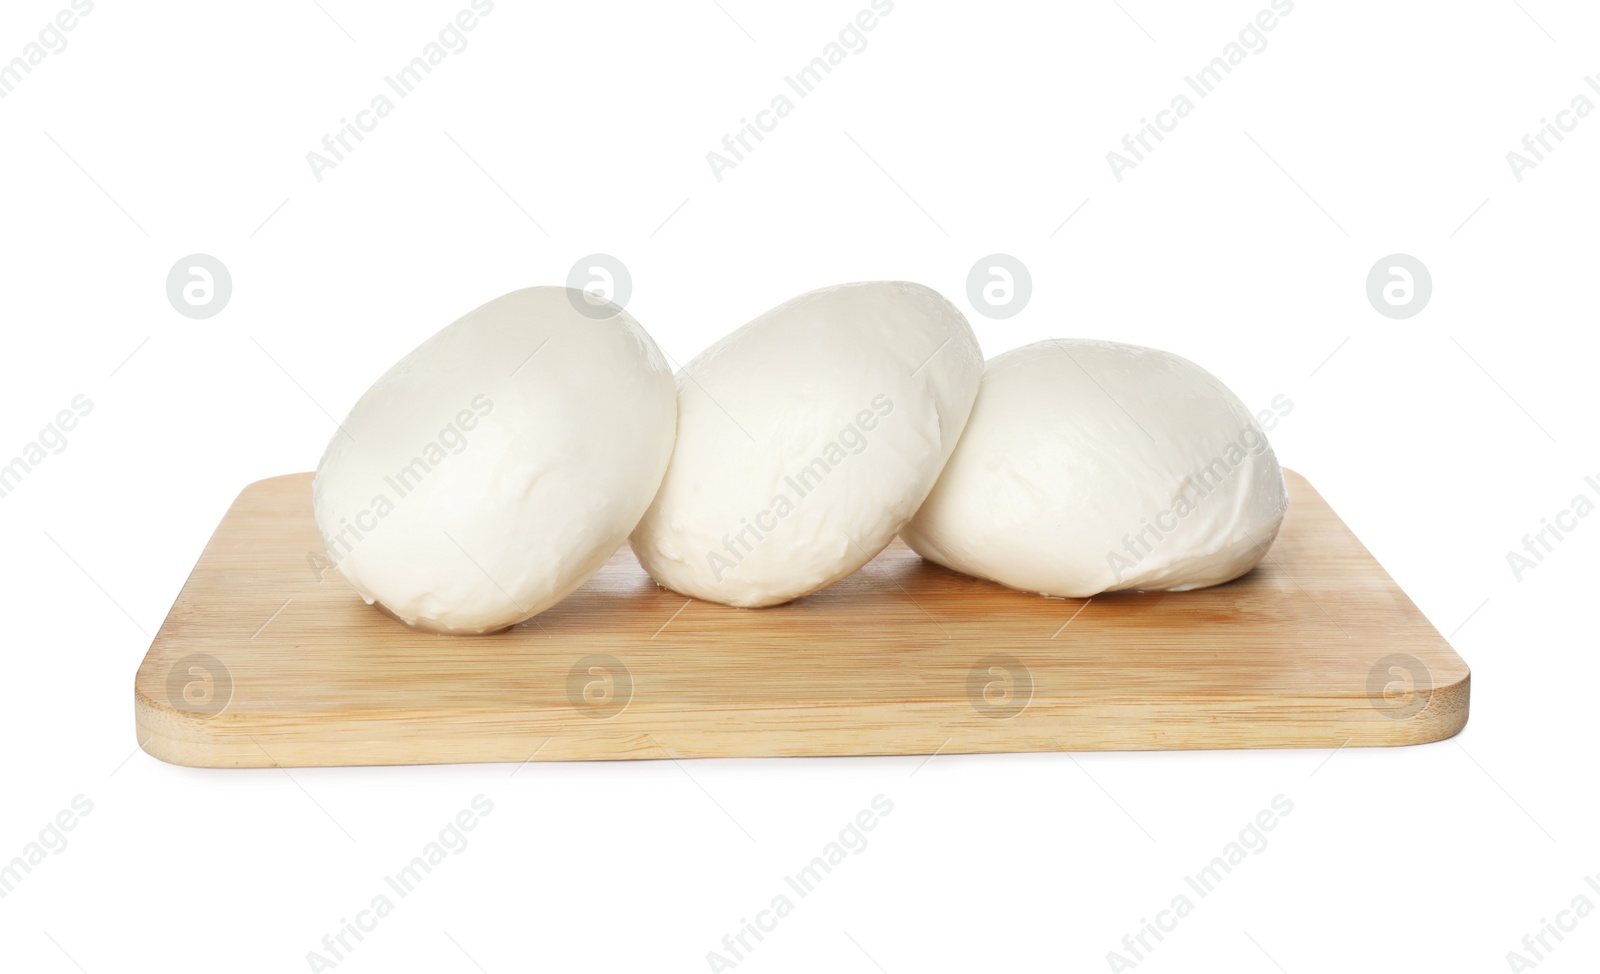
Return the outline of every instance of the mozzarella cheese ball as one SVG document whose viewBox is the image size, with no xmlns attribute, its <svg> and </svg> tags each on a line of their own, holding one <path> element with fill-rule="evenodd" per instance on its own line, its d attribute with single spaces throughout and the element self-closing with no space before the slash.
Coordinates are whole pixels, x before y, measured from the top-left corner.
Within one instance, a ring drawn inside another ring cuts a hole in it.
<svg viewBox="0 0 1600 974">
<path fill-rule="evenodd" d="M 824 288 L 799 296 L 761 315 L 701 353 L 678 373 L 678 440 L 659 493 L 629 540 L 642 565 L 662 586 L 698 598 L 744 607 L 771 606 L 817 591 L 860 568 L 890 542 L 926 497 L 965 424 L 982 370 L 982 355 L 968 322 L 956 307 L 928 287 L 906 282 L 868 282 Z"/>
<path fill-rule="evenodd" d="M 966 431 L 926 503 L 901 535 L 923 557 L 948 568 L 1029 592 L 1072 598 L 1128 589 L 1187 590 L 1226 582 L 1253 569 L 1275 537 L 1288 505 L 1282 471 L 1256 417 L 1216 378 L 1180 356 L 1152 349 L 1101 341 L 1048 340 L 1000 355 L 988 363 Z"/>
<path fill-rule="evenodd" d="M 361 397 L 325 451 L 314 482 L 314 513 L 331 561 L 360 594 L 411 626 L 438 632 L 481 633 L 510 627 L 552 606 L 588 579 L 624 541 L 655 493 L 672 450 L 676 404 L 671 371 L 650 337 L 626 311 L 598 320 L 583 293 L 558 286 L 517 290 L 477 308 L 424 342 L 389 370 Z"/>
</svg>

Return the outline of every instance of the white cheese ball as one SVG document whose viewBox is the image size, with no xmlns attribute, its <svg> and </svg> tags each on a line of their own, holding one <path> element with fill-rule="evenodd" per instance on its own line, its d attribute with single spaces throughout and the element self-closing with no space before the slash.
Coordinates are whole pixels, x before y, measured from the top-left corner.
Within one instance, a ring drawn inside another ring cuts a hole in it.
<svg viewBox="0 0 1600 974">
<path fill-rule="evenodd" d="M 988 365 L 965 432 L 933 492 L 901 537 L 923 557 L 946 567 L 1024 591 L 1072 598 L 1125 589 L 1185 590 L 1223 583 L 1253 569 L 1275 537 L 1288 504 L 1280 466 L 1256 417 L 1215 377 L 1179 356 L 1153 349 L 1100 341 L 1050 340 L 998 355 Z M 1272 425 L 1293 406 L 1281 397 L 1263 414 Z"/>
<path fill-rule="evenodd" d="M 673 444 L 676 402 L 671 371 L 651 338 L 626 311 L 601 319 L 582 292 L 558 286 L 519 290 L 491 301 L 443 329 L 397 363 L 362 396 L 327 448 L 314 483 L 314 510 L 330 559 L 369 604 L 374 602 L 409 625 L 437 632 L 480 633 L 504 629 L 546 610 L 586 581 L 616 551 L 647 507 L 663 475 Z"/>
<path fill-rule="evenodd" d="M 662 586 L 697 598 L 745 607 L 776 605 L 816 591 L 854 572 L 887 545 L 925 499 L 965 424 L 982 371 L 982 353 L 967 321 L 953 304 L 929 288 L 909 282 L 870 282 L 835 286 L 804 294 L 761 315 L 700 354 L 678 373 L 678 440 L 660 492 L 629 540 L 642 565 Z"/>
</svg>

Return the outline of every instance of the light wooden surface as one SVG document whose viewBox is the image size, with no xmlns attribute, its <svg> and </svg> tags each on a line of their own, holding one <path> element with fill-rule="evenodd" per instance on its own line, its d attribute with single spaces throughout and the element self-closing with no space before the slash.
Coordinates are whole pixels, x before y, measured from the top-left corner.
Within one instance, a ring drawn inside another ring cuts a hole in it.
<svg viewBox="0 0 1600 974">
<path fill-rule="evenodd" d="M 448 637 L 415 632 L 365 604 L 333 569 L 318 569 L 321 545 L 310 514 L 310 473 L 280 477 L 248 486 L 228 512 L 161 628 L 136 676 L 137 739 L 150 755 L 203 768 L 793 755 L 916 754 L 1013 751 L 1402 745 L 1448 738 L 1468 719 L 1469 669 L 1303 478 L 1290 472 L 1291 512 L 1266 562 L 1246 578 L 1211 590 L 1059 600 L 1018 593 L 924 563 L 898 541 L 854 577 L 782 608 L 743 610 L 692 600 L 655 586 L 624 546 L 593 581 L 535 621 L 489 637 Z"/>
</svg>

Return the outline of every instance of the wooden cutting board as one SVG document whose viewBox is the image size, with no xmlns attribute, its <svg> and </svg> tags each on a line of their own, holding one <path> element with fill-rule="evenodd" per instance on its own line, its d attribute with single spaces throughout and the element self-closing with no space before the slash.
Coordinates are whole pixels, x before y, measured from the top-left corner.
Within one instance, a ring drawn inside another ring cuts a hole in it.
<svg viewBox="0 0 1600 974">
<path fill-rule="evenodd" d="M 927 564 L 898 541 L 853 577 L 781 608 L 747 610 L 692 600 L 656 586 L 624 546 L 589 584 L 535 620 L 490 637 L 451 637 L 415 632 L 364 603 L 321 555 L 308 473 L 269 479 L 245 488 L 209 543 L 136 674 L 137 740 L 151 755 L 202 768 L 799 755 L 848 755 L 1026 751 L 1404 745 L 1450 738 L 1468 719 L 1469 669 L 1303 477 L 1287 472 L 1291 506 L 1279 538 L 1258 570 L 1232 584 L 1189 593 L 1132 593 L 1069 601 L 1019 593 Z"/>
</svg>

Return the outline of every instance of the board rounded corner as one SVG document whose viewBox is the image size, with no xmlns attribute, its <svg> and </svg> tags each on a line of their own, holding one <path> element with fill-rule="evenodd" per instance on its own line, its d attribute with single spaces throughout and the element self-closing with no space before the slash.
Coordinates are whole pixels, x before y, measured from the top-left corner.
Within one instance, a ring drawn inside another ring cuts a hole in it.
<svg viewBox="0 0 1600 974">
<path fill-rule="evenodd" d="M 1470 717 L 1471 670 L 1464 668 L 1462 673 L 1456 680 L 1430 687 L 1426 703 L 1417 715 L 1417 734 L 1397 743 L 1401 745 L 1415 745 L 1441 742 L 1456 737 L 1466 726 Z"/>
</svg>

